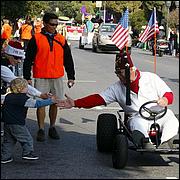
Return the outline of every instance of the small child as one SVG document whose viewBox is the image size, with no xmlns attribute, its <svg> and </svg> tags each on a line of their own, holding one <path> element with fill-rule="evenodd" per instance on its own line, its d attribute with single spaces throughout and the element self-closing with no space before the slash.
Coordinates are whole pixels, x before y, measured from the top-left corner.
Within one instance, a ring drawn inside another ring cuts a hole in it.
<svg viewBox="0 0 180 180">
<path fill-rule="evenodd" d="M 7 94 L 4 100 L 2 107 L 2 120 L 4 123 L 4 134 L 1 151 L 1 163 L 7 163 L 13 161 L 12 157 L 14 148 L 18 141 L 21 145 L 23 150 L 22 153 L 22 159 L 31 160 L 36 160 L 40 158 L 34 154 L 33 141 L 33 139 L 30 133 L 25 124 L 25 120 L 27 115 L 27 111 L 29 107 L 32 108 L 37 108 L 50 105 L 54 103 L 55 103 L 55 98 L 53 95 L 51 98 L 39 100 L 36 100 L 27 96 L 28 84 L 28 83 L 25 79 L 21 78 L 16 78 L 10 82 L 10 87 L 11 93 Z"/>
</svg>

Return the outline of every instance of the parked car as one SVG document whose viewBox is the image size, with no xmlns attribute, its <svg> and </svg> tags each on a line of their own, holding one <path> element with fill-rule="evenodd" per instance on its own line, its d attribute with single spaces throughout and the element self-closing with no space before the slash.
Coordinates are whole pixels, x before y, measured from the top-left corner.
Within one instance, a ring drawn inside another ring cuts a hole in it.
<svg viewBox="0 0 180 180">
<path fill-rule="evenodd" d="M 110 51 L 118 51 L 119 53 L 119 50 L 116 46 L 111 40 L 111 38 L 113 34 L 113 32 L 114 32 L 117 25 L 118 24 L 108 23 L 102 23 L 99 27 L 96 32 L 95 31 L 93 36 L 92 43 L 92 50 L 93 52 Z"/>
</svg>

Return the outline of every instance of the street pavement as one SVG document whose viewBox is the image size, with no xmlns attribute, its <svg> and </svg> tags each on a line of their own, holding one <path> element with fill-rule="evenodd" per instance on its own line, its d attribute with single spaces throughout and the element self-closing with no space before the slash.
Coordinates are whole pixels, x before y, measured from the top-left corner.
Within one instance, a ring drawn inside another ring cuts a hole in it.
<svg viewBox="0 0 180 180">
<path fill-rule="evenodd" d="M 36 134 L 38 129 L 35 109 L 28 109 L 27 125 L 34 139 L 34 148 L 40 159 L 35 161 L 22 160 L 21 156 L 22 150 L 20 144 L 17 144 L 14 153 L 14 161 L 7 164 L 1 164 L 1 179 L 169 179 L 170 178 L 179 179 L 179 155 L 163 155 L 147 153 L 142 154 L 129 150 L 129 154 L 127 166 L 121 170 L 114 169 L 112 166 L 111 154 L 98 153 L 96 146 L 96 123 L 98 115 L 105 112 L 116 114 L 119 109 L 118 104 L 113 104 L 107 107 L 98 107 L 90 109 L 78 109 L 74 108 L 70 110 L 59 110 L 56 125 L 57 130 L 60 135 L 60 140 L 53 140 L 48 137 L 49 119 L 47 114 L 45 121 L 46 142 L 36 142 Z M 114 74 L 114 59 L 115 55 L 102 53 L 98 54 L 92 53 L 91 49 L 79 50 L 77 42 L 72 42 L 71 46 L 72 52 L 75 62 L 77 81 L 75 85 L 71 90 L 66 87 L 66 79 L 64 80 L 65 92 L 72 97 L 75 98 L 81 97 L 95 92 L 99 92 L 108 85 L 118 79 Z M 158 57 L 158 66 L 161 61 L 165 61 L 167 66 L 167 58 L 171 59 L 174 73 L 170 73 L 168 78 L 163 70 L 161 74 L 175 92 L 176 99 L 175 106 L 172 106 L 176 114 L 179 114 L 178 108 L 179 106 L 179 89 L 177 89 L 179 85 L 177 70 L 178 59 L 173 57 L 165 56 L 160 59 Z M 151 59 L 150 52 L 138 49 L 134 49 L 132 53 L 136 62 L 140 68 L 146 67 L 139 60 L 140 57 L 143 61 L 145 56 Z M 153 72 L 153 64 L 147 66 L 147 69 L 151 69 Z M 46 109 L 48 113 L 48 106 Z"/>
</svg>

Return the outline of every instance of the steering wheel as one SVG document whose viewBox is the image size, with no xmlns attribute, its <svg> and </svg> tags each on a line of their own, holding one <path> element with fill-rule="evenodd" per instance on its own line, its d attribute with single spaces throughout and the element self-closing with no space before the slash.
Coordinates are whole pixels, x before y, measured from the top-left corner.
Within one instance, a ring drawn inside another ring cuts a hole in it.
<svg viewBox="0 0 180 180">
<path fill-rule="evenodd" d="M 154 101 L 149 101 L 145 103 L 140 107 L 139 112 L 139 113 L 141 116 L 142 117 L 147 120 L 154 120 L 162 118 L 166 113 L 167 111 L 167 106 L 165 107 L 157 106 L 158 105 L 156 100 L 152 100 Z M 152 106 L 149 108 L 146 106 L 150 104 L 155 104 L 156 106 Z M 155 107 L 157 108 L 152 108 Z M 144 115 L 145 114 L 147 115 Z"/>
</svg>

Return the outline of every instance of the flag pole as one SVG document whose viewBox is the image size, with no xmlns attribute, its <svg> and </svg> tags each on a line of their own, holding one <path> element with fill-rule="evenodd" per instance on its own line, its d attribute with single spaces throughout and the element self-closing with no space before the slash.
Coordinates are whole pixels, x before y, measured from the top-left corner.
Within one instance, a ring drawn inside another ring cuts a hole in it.
<svg viewBox="0 0 180 180">
<path fill-rule="evenodd" d="M 126 44 L 126 54 L 128 54 L 128 41 Z"/>
<path fill-rule="evenodd" d="M 127 82 L 126 87 L 126 105 L 131 105 L 131 101 L 130 90 L 130 64 L 129 63 L 126 65 L 125 74 Z M 129 36 L 129 25 L 127 20 L 128 35 L 126 46 L 126 58 L 128 58 L 127 53 L 128 55 L 128 50 Z M 128 6 L 127 9 L 128 11 Z M 128 63 L 128 60 L 127 61 Z"/>
<path fill-rule="evenodd" d="M 157 47 L 156 42 L 156 37 L 157 39 L 156 34 L 156 10 L 154 6 L 154 19 L 155 23 L 154 24 L 155 26 L 154 31 L 155 29 L 154 38 L 154 72 L 156 75 L 156 45 Z"/>
<path fill-rule="evenodd" d="M 129 35 L 129 22 L 127 21 L 128 34 L 128 40 L 126 44 L 126 54 L 128 54 L 128 47 Z M 126 9 L 128 10 L 128 5 Z"/>
</svg>

